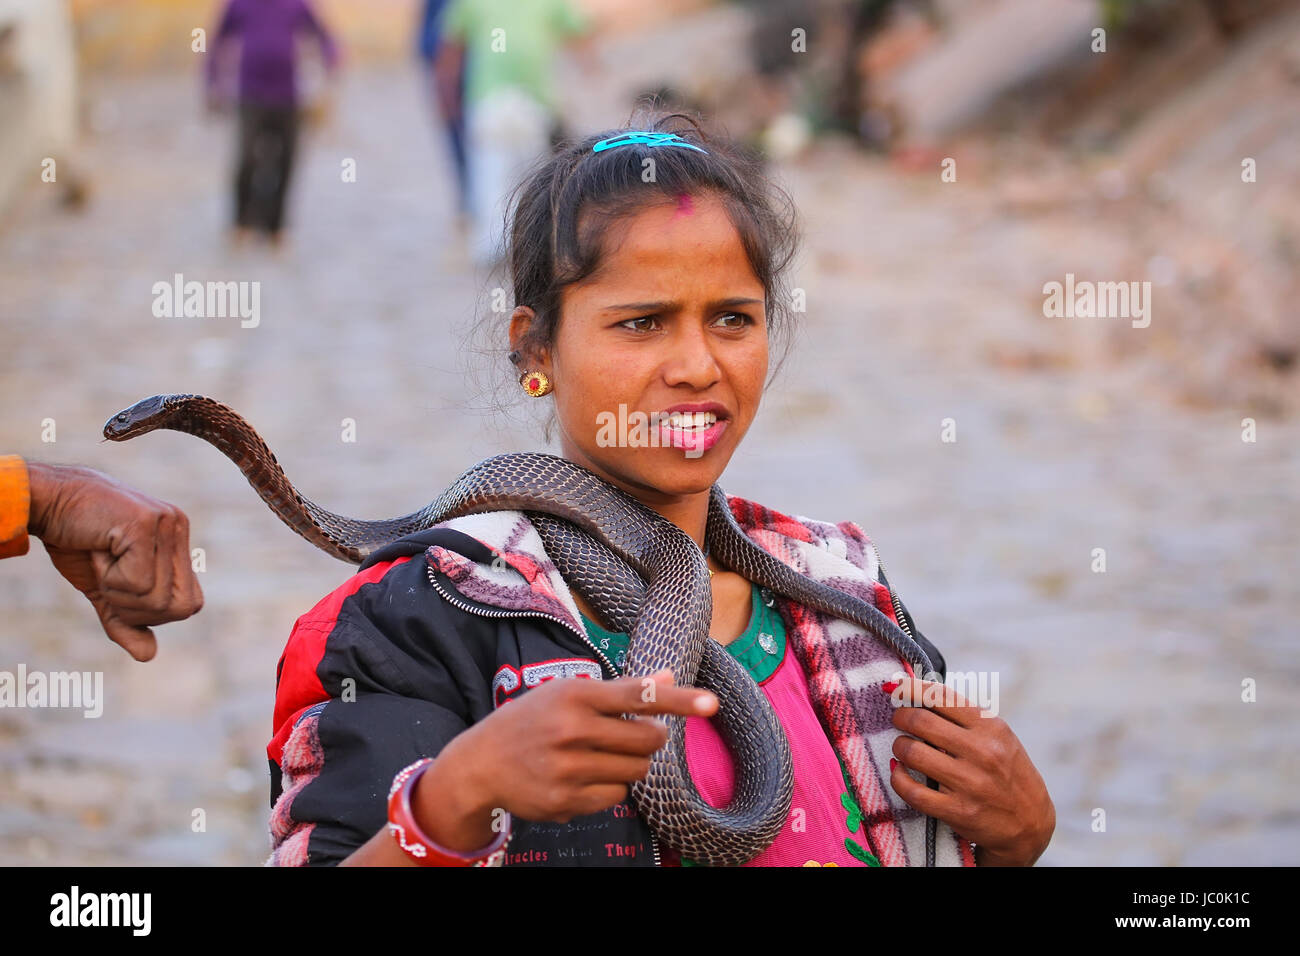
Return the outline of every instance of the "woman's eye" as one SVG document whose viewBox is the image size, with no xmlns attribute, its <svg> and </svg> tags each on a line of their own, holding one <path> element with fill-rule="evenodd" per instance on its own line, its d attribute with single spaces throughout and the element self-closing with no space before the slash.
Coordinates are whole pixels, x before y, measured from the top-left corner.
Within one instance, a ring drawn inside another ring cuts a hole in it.
<svg viewBox="0 0 1300 956">
<path fill-rule="evenodd" d="M 650 331 L 654 322 L 654 316 L 643 316 L 621 322 L 621 325 L 633 331 Z M 648 325 L 636 326 L 634 323 L 651 323 Z"/>
<path fill-rule="evenodd" d="M 657 316 L 643 316 L 623 321 L 620 325 L 633 331 L 644 332 L 652 331 L 657 323 Z M 750 317 L 742 313 L 725 313 L 717 321 L 721 322 L 725 320 L 739 320 L 724 324 L 724 328 L 739 329 L 751 323 Z"/>
</svg>

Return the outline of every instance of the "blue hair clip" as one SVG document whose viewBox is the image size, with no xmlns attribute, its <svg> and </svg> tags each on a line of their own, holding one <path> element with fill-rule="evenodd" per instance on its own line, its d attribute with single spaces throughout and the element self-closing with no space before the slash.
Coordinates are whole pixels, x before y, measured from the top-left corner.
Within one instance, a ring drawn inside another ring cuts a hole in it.
<svg viewBox="0 0 1300 956">
<path fill-rule="evenodd" d="M 642 144 L 650 147 L 671 146 L 678 146 L 696 150 L 707 155 L 707 151 L 686 141 L 676 133 L 638 131 L 625 133 L 599 141 L 592 148 L 593 153 L 630 144 Z"/>
</svg>

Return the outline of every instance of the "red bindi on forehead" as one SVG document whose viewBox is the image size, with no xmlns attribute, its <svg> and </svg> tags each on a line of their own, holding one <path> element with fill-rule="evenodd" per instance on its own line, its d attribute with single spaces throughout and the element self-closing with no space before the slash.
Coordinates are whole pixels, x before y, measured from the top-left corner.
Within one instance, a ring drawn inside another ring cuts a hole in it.
<svg viewBox="0 0 1300 956">
<path fill-rule="evenodd" d="M 677 205 L 674 219 L 684 216 L 692 215 L 694 208 L 693 202 L 689 194 L 684 193 L 677 195 Z"/>
</svg>

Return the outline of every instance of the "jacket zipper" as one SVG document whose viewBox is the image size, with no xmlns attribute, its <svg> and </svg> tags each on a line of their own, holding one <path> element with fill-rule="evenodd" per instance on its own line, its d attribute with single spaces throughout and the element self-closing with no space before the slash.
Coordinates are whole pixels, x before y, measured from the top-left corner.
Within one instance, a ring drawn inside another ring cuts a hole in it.
<svg viewBox="0 0 1300 956">
<path fill-rule="evenodd" d="M 568 622 L 553 615 L 538 611 L 510 611 L 496 608 L 487 609 L 470 605 L 449 595 L 439 584 L 435 578 L 434 569 L 430 566 L 426 571 L 431 584 L 444 600 L 463 611 L 491 618 L 540 617 L 558 623 L 575 635 L 596 654 L 612 676 L 617 676 L 618 672 L 607 658 L 585 634 L 581 634 Z"/>
<path fill-rule="evenodd" d="M 915 638 L 907 622 L 900 602 L 891 583 L 889 586 L 891 601 L 900 628 L 915 642 Z M 880 573 L 888 580 L 887 573 L 879 554 L 873 542 L 872 547 L 875 552 Z"/>
<path fill-rule="evenodd" d="M 889 587 L 891 601 L 900 628 L 920 647 L 907 623 L 899 600 L 891 583 Z M 926 856 L 926 867 L 934 866 L 934 861 L 930 851 L 931 844 L 937 840 L 937 822 L 934 817 L 926 816 L 927 839 Z M 887 572 L 873 541 L 872 546 L 877 558 L 880 574 L 888 580 Z"/>
<path fill-rule="evenodd" d="M 553 615 L 538 611 L 510 611 L 497 608 L 489 609 L 473 606 L 450 595 L 437 581 L 433 569 L 430 565 L 426 570 L 428 579 L 437 593 L 451 605 L 463 611 L 491 618 L 539 617 L 559 624 L 578 637 L 585 645 L 589 647 L 606 668 L 609 674 L 616 677 L 620 673 L 585 633 L 580 633 L 568 622 Z M 653 832 L 647 827 L 650 837 L 655 867 L 661 866 L 660 853 L 657 840 Z"/>
</svg>

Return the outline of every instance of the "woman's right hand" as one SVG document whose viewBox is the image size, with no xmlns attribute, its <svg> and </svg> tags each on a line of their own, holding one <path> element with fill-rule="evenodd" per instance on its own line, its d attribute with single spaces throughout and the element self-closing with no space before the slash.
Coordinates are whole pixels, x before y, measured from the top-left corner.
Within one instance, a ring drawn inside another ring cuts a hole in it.
<svg viewBox="0 0 1300 956">
<path fill-rule="evenodd" d="M 418 783 L 413 796 L 416 820 L 432 839 L 452 849 L 467 852 L 488 845 L 499 831 L 504 811 L 526 820 L 562 822 L 607 808 L 627 799 L 630 783 L 645 778 L 652 755 L 667 742 L 668 729 L 655 715 L 710 716 L 718 709 L 717 697 L 707 690 L 673 686 L 671 671 L 665 670 L 648 678 L 627 677 L 613 680 L 553 679 L 500 708 L 451 740 Z"/>
</svg>

